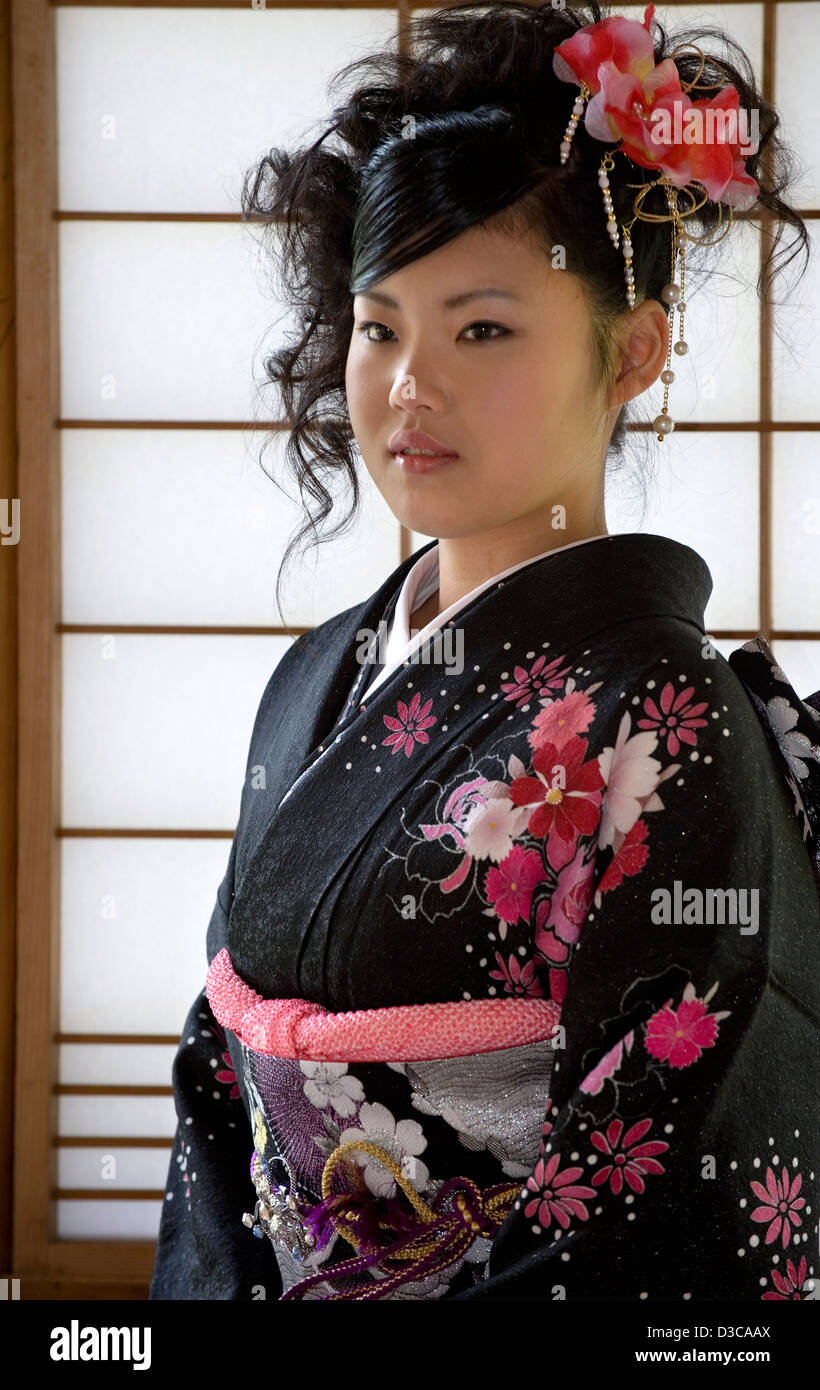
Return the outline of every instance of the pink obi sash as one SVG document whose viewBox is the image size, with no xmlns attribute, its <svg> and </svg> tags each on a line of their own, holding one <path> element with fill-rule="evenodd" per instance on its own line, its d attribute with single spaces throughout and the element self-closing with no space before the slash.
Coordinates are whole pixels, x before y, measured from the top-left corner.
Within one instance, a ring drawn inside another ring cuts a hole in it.
<svg viewBox="0 0 820 1390">
<path fill-rule="evenodd" d="M 282 1058 L 332 1062 L 367 1061 L 414 1061 L 492 1052 L 549 1039 L 560 1021 L 560 1006 L 551 1000 L 518 996 L 378 1008 L 333 1013 L 314 1002 L 299 998 L 267 999 L 251 988 L 234 970 L 226 947 L 214 956 L 207 974 L 206 994 L 216 1020 L 250 1049 Z"/>
</svg>

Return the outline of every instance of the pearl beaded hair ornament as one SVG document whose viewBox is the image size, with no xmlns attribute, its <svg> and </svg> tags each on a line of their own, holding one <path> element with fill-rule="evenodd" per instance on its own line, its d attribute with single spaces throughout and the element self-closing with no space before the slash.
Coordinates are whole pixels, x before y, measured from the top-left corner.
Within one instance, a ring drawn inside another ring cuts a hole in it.
<svg viewBox="0 0 820 1390">
<path fill-rule="evenodd" d="M 727 139 L 727 128 L 737 136 L 738 92 L 732 85 L 699 83 L 707 59 L 695 44 L 678 45 L 664 62 L 654 63 L 654 4 L 646 7 L 642 24 L 617 16 L 582 27 L 554 50 L 553 67 L 558 78 L 581 86 L 560 149 L 560 163 L 567 163 L 575 130 L 586 105 L 585 130 L 595 139 L 621 142 L 602 156 L 598 175 L 610 237 L 616 250 L 621 241 L 609 183 L 615 153 L 622 153 L 643 168 L 662 170 L 652 182 L 624 185 L 639 190 L 633 202 L 633 217 L 622 223 L 627 303 L 631 311 L 636 306 L 631 230 L 636 220 L 672 223 L 671 278 L 661 291 L 663 300 L 670 306 L 668 358 L 661 379 L 665 387 L 662 410 L 652 423 L 660 442 L 675 429 L 668 411 L 668 390 L 676 375 L 670 366 L 672 350 L 682 358 L 689 350 L 684 338 L 686 242 L 715 246 L 730 230 L 733 206 L 746 211 L 759 196 L 760 186 L 746 171 L 738 139 Z M 683 218 L 697 212 L 710 198 L 718 203 L 721 226 L 724 201 L 730 211 L 722 231 L 711 239 L 695 237 L 683 228 Z M 696 79 L 682 87 L 673 57 L 680 48 L 691 48 L 701 57 Z M 667 129 L 677 109 L 697 139 L 659 140 L 657 116 L 666 117 Z M 667 215 L 642 210 L 648 192 L 662 186 L 669 210 Z M 720 89 L 715 100 L 690 101 L 689 91 Z M 674 309 L 679 311 L 679 339 L 674 343 Z M 702 138 L 704 129 L 716 136 L 712 144 Z M 677 255 L 681 255 L 680 284 L 676 280 Z M 679 206 L 679 195 L 689 199 L 689 206 Z M 693 110 L 696 122 L 686 119 Z"/>
</svg>

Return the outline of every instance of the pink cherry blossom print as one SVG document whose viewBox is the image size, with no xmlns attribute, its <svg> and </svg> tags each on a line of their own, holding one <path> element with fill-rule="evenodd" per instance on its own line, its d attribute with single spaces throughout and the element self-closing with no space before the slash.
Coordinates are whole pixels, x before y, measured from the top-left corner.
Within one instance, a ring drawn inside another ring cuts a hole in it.
<svg viewBox="0 0 820 1390">
<path fill-rule="evenodd" d="M 694 686 L 688 686 L 676 695 L 672 682 L 666 682 L 660 696 L 660 710 L 652 697 L 646 697 L 643 704 L 647 717 L 636 721 L 639 728 L 656 730 L 660 739 L 667 738 L 667 748 L 669 755 L 674 757 L 679 753 L 682 743 L 695 747 L 697 739 L 694 729 L 706 726 L 708 721 L 700 717 L 708 706 L 708 702 L 689 703 L 694 692 Z"/>
<path fill-rule="evenodd" d="M 516 845 L 498 866 L 489 869 L 485 877 L 484 890 L 486 898 L 494 907 L 502 922 L 514 923 L 521 918 L 528 922 L 533 892 L 536 886 L 544 877 L 543 867 L 540 855 L 534 850 L 526 849 Z"/>
<path fill-rule="evenodd" d="M 545 923 L 537 925 L 535 944 L 540 949 L 539 932 L 550 929 L 565 943 L 574 944 L 578 939 L 582 925 L 586 918 L 594 891 L 594 860 L 585 861 L 583 847 L 576 854 L 573 860 L 558 873 L 556 886 L 551 896 L 548 916 Z"/>
<path fill-rule="evenodd" d="M 542 1127 L 542 1136 L 539 1145 L 539 1156 L 543 1157 L 546 1151 L 546 1144 L 552 1129 L 552 1123 L 548 1121 L 545 1121 Z"/>
<path fill-rule="evenodd" d="M 561 965 L 565 964 L 569 956 L 569 944 L 565 941 L 560 939 L 552 926 L 548 926 L 547 922 L 551 911 L 551 900 L 541 900 L 536 906 L 534 941 L 537 951 L 548 961 Z"/>
<path fill-rule="evenodd" d="M 550 997 L 553 1002 L 560 1006 L 562 1005 L 566 995 L 567 985 L 567 976 L 565 971 L 560 969 L 552 968 L 549 971 L 549 983 Z"/>
<path fill-rule="evenodd" d="M 643 802 L 652 796 L 662 776 L 662 764 L 652 756 L 657 746 L 657 735 L 653 732 L 646 732 L 630 736 L 631 718 L 629 711 L 624 711 L 614 746 L 606 746 L 598 756 L 598 763 L 607 789 L 603 800 L 599 838 L 599 847 L 615 846 L 615 835 L 627 835 L 645 808 Z"/>
<path fill-rule="evenodd" d="M 632 1030 L 606 1053 L 597 1066 L 590 1071 L 580 1084 L 580 1089 L 587 1094 L 598 1095 L 603 1088 L 605 1080 L 612 1076 L 620 1067 L 623 1057 L 624 1046 L 630 1052 L 634 1038 L 634 1030 Z"/>
<path fill-rule="evenodd" d="M 557 1172 L 561 1155 L 555 1154 L 547 1160 L 539 1159 L 533 1173 L 527 1180 L 527 1188 L 537 1195 L 524 1208 L 526 1217 L 531 1217 L 537 1213 L 537 1218 L 542 1227 L 547 1228 L 555 1222 L 565 1229 L 569 1226 L 572 1215 L 581 1220 L 588 1220 L 588 1212 L 583 1199 L 595 1198 L 596 1194 L 593 1188 L 577 1184 L 576 1179 L 582 1176 L 584 1170 L 580 1167 L 572 1167 Z"/>
<path fill-rule="evenodd" d="M 590 1137 L 591 1144 L 610 1160 L 605 1166 L 597 1169 L 592 1178 L 593 1184 L 597 1187 L 609 1181 L 613 1194 L 619 1195 L 625 1182 L 635 1192 L 641 1194 L 645 1189 L 643 1178 L 645 1174 L 660 1174 L 666 1171 L 654 1156 L 667 1150 L 669 1145 L 662 1141 L 639 1142 L 652 1126 L 652 1119 L 646 1118 L 629 1127 L 621 1140 L 624 1121 L 615 1118 L 607 1127 L 606 1132 L 594 1131 Z"/>
<path fill-rule="evenodd" d="M 540 954 L 546 960 L 558 965 L 565 965 L 569 956 L 569 946 L 560 940 L 553 930 L 540 929 L 537 934 L 536 941 L 537 948 Z"/>
<path fill-rule="evenodd" d="M 775 1267 L 771 1268 L 770 1278 L 776 1289 L 762 1294 L 762 1300 L 797 1300 L 801 1301 L 813 1291 L 814 1280 L 811 1281 L 812 1288 L 803 1293 L 806 1285 L 808 1268 L 805 1256 L 802 1256 L 797 1267 L 792 1260 L 787 1260 L 785 1275 Z"/>
<path fill-rule="evenodd" d="M 494 955 L 499 968 L 489 972 L 490 978 L 503 981 L 506 994 L 525 997 L 543 997 L 543 991 L 535 971 L 535 964 L 533 960 L 522 961 L 512 953 L 506 961 L 498 950 Z"/>
<path fill-rule="evenodd" d="M 382 741 L 382 745 L 392 745 L 392 751 L 394 755 L 403 748 L 406 756 L 410 757 L 415 742 L 427 744 L 430 736 L 424 731 L 439 721 L 429 713 L 432 703 L 432 697 L 422 706 L 420 693 L 416 691 L 409 705 L 399 699 L 397 703 L 398 717 L 383 715 L 383 721 L 392 733 Z"/>
<path fill-rule="evenodd" d="M 651 1016 L 646 1025 L 645 1047 L 648 1052 L 659 1061 L 666 1061 L 672 1067 L 681 1069 L 689 1066 L 701 1057 L 703 1049 L 714 1046 L 718 1033 L 719 1018 L 727 1015 L 709 1014 L 705 1002 L 693 996 L 685 999 L 674 1010 L 667 1005 Z"/>
<path fill-rule="evenodd" d="M 547 657 L 543 655 L 536 659 L 529 671 L 520 665 L 514 667 L 514 682 L 502 682 L 501 687 L 506 700 L 515 702 L 516 707 L 524 706 L 534 698 L 542 698 L 554 689 L 560 688 L 564 677 L 570 669 L 567 665 L 561 672 L 557 669 L 565 659 L 560 656 L 547 664 Z"/>
<path fill-rule="evenodd" d="M 229 1098 L 239 1098 L 241 1094 L 239 1086 L 236 1080 L 235 1072 L 230 1052 L 227 1049 L 220 1054 L 225 1065 L 224 1069 L 215 1073 L 215 1079 L 223 1084 L 230 1085 L 231 1089 L 229 1093 Z"/>
<path fill-rule="evenodd" d="M 534 749 L 546 742 L 552 743 L 559 750 L 571 737 L 585 733 L 595 716 L 595 705 L 583 691 L 577 691 L 556 699 L 544 707 L 533 720 L 533 729 L 529 735 L 530 746 Z"/>
<path fill-rule="evenodd" d="M 464 826 L 464 846 L 466 853 L 475 859 L 483 859 L 488 857 L 498 864 L 513 850 L 515 838 L 520 834 L 526 822 L 526 815 L 508 799 L 506 786 L 503 795 L 484 798 L 483 804 L 475 806 L 468 821 Z"/>
<path fill-rule="evenodd" d="M 763 1203 L 750 1213 L 752 1221 L 769 1223 L 764 1242 L 769 1245 L 780 1236 L 782 1247 L 786 1248 L 792 1237 L 792 1226 L 798 1227 L 802 1225 L 802 1219 L 797 1212 L 806 1204 L 805 1198 L 798 1195 L 802 1186 L 802 1176 L 798 1173 L 791 1182 L 788 1171 L 784 1164 L 780 1179 L 776 1178 L 771 1166 L 767 1168 L 765 1186 L 754 1180 L 749 1184 L 755 1194 Z"/>
<path fill-rule="evenodd" d="M 649 850 L 645 842 L 648 835 L 647 823 L 640 817 L 624 838 L 602 877 L 598 886 L 598 892 L 603 893 L 618 886 L 625 876 L 633 876 L 641 871 L 649 856 Z"/>
</svg>

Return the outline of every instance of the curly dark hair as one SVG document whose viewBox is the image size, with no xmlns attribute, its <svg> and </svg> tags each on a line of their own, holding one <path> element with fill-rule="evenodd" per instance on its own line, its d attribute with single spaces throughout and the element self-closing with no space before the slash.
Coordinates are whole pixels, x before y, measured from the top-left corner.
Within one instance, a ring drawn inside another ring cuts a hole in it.
<svg viewBox="0 0 820 1390">
<path fill-rule="evenodd" d="M 561 165 L 558 152 L 577 93 L 553 71 L 553 50 L 582 26 L 607 17 L 607 10 L 593 2 L 563 8 L 503 0 L 489 5 L 464 4 L 421 14 L 403 26 L 396 46 L 359 58 L 337 72 L 330 92 L 352 77 L 357 85 L 313 144 L 294 153 L 274 147 L 245 176 L 241 200 L 244 219 L 263 222 L 279 277 L 278 292 L 297 313 L 293 341 L 266 357 L 266 379 L 281 389 L 279 416 L 290 430 L 285 455 L 298 483 L 305 519 L 286 547 L 277 578 L 278 605 L 283 569 L 299 542 L 312 531 L 315 544 L 345 531 L 359 511 L 360 490 L 345 388 L 345 369 L 353 323 L 352 296 L 488 219 L 503 230 L 533 232 L 549 257 L 554 245 L 564 246 L 568 269 L 579 278 L 590 308 L 598 382 L 614 385 L 616 330 L 626 307 L 623 260 L 614 252 L 605 227 L 597 175 L 604 146 L 578 125 L 567 164 Z M 742 49 L 719 28 L 680 29 L 670 37 L 659 23 L 655 35 L 655 62 L 669 56 L 673 47 L 714 39 L 722 50 L 701 69 L 697 52 L 674 54 L 683 87 L 698 80 L 693 96 L 712 95 L 730 83 L 738 90 L 740 110 L 758 112 L 759 147 L 744 165 L 762 189 L 755 207 L 767 210 L 776 230 L 758 278 L 757 290 L 802 248 L 808 260 L 809 240 L 805 222 L 780 196 L 794 176 L 794 158 L 777 134 L 781 119 L 759 90 L 749 61 Z M 660 297 L 672 269 L 670 223 L 637 221 L 631 231 L 636 300 Z M 618 222 L 630 217 L 636 189 L 624 185 L 651 182 L 657 177 L 620 153 L 609 181 Z M 722 205 L 709 200 L 684 223 L 700 238 L 712 236 L 727 219 Z M 351 508 L 330 531 L 316 533 L 335 505 L 327 485 L 346 480 L 352 492 Z M 624 404 L 613 429 L 607 458 L 622 456 L 631 411 Z M 662 189 L 654 188 L 644 197 L 644 211 L 668 212 Z M 687 272 L 698 252 L 707 272 L 714 262 L 707 249 L 687 245 Z M 797 234 L 788 247 L 776 254 L 787 223 Z"/>
</svg>

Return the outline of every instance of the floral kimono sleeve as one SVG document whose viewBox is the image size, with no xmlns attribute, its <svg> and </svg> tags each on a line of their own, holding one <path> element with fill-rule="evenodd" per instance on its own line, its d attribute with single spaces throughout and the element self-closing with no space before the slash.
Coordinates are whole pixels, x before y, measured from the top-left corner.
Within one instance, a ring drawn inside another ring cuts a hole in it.
<svg viewBox="0 0 820 1390">
<path fill-rule="evenodd" d="M 256 1196 L 249 1173 L 253 1142 L 246 1112 L 223 1029 L 214 1017 L 204 990 L 191 1005 L 171 1072 L 177 1123 L 165 1192 L 149 1298 L 155 1300 L 229 1300 L 278 1299 L 282 1291 L 280 1275 L 267 1243 L 251 1239 L 241 1217 L 246 1210 L 253 1211 Z M 234 838 L 227 872 L 220 887 L 208 930 L 208 942 L 223 939 L 232 888 L 236 842 Z"/>
<path fill-rule="evenodd" d="M 693 654 L 655 662 L 626 686 L 602 736 L 594 737 L 595 689 L 569 692 L 545 706 L 534 722 L 532 770 L 510 780 L 508 800 L 529 809 L 527 852 L 540 842 L 553 891 L 546 911 L 534 919 L 531 960 L 519 969 L 563 1004 L 539 1157 L 490 1250 L 487 1276 L 455 1299 L 804 1299 L 815 1296 L 820 1114 L 820 913 L 804 837 L 783 773 L 739 682 L 722 658 L 708 662 Z"/>
</svg>

